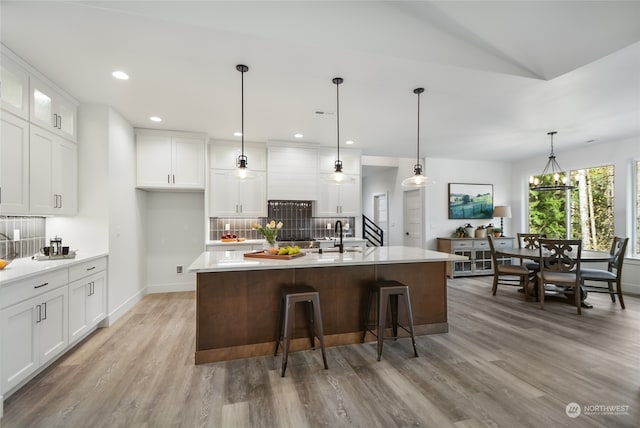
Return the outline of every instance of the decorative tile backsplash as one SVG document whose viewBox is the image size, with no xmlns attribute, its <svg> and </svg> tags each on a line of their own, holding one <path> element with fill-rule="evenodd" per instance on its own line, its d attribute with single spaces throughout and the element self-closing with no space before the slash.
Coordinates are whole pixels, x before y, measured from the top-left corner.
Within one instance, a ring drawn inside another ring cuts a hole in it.
<svg viewBox="0 0 640 428">
<path fill-rule="evenodd" d="M 0 258 L 10 258 L 14 253 L 16 258 L 25 257 L 29 257 L 38 252 L 41 248 L 45 246 L 46 238 L 46 225 L 44 217 L 26 217 L 0 216 Z M 14 231 L 19 229 L 19 240 L 14 242 Z"/>
<path fill-rule="evenodd" d="M 278 236 L 278 240 L 309 240 L 335 236 L 334 227 L 337 220 L 342 221 L 344 236 L 354 236 L 355 217 L 312 217 L 313 210 L 312 201 L 268 201 L 268 217 L 240 218 L 232 218 L 214 217 L 210 218 L 210 240 L 216 240 L 226 233 L 232 233 L 248 239 L 260 239 L 264 238 L 258 232 L 252 229 L 252 225 L 256 223 L 264 225 L 271 220 L 283 221 L 283 227 Z"/>
</svg>

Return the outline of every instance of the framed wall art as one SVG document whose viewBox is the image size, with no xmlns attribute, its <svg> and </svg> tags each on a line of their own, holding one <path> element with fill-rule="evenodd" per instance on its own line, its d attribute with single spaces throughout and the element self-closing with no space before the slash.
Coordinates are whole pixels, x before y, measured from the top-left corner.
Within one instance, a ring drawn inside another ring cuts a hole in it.
<svg viewBox="0 0 640 428">
<path fill-rule="evenodd" d="M 448 207 L 449 212 L 448 219 L 493 219 L 493 184 L 449 183 L 449 198 Z"/>
</svg>

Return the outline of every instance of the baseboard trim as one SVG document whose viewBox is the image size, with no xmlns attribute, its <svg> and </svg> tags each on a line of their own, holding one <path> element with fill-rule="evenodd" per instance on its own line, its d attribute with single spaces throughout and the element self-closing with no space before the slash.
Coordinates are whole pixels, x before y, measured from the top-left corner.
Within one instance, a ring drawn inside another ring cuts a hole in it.
<svg viewBox="0 0 640 428">
<path fill-rule="evenodd" d="M 146 294 L 151 294 L 171 292 L 195 291 L 195 280 L 194 282 L 182 283 L 160 284 L 153 284 L 147 285 L 146 290 Z"/>
<path fill-rule="evenodd" d="M 108 314 L 105 320 L 100 323 L 98 327 L 107 327 L 112 325 L 120 318 L 135 306 L 143 297 L 146 294 L 145 289 L 141 289 L 136 293 L 126 300 L 116 308 Z"/>
</svg>

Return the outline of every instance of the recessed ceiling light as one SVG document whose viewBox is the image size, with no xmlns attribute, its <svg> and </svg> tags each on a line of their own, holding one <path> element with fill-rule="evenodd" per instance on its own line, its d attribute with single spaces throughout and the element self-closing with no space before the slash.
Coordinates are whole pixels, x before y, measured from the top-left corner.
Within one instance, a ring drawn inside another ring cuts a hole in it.
<svg viewBox="0 0 640 428">
<path fill-rule="evenodd" d="M 300 133 L 297 133 L 293 135 L 295 136 L 293 137 L 298 138 L 302 138 L 304 135 Z"/>
<path fill-rule="evenodd" d="M 121 71 L 114 71 L 112 74 L 113 77 L 118 79 L 121 80 L 128 80 L 129 78 L 129 77 L 125 72 Z"/>
<path fill-rule="evenodd" d="M 162 120 L 162 118 L 155 116 L 151 116 L 149 119 L 154 122 L 161 122 Z"/>
<path fill-rule="evenodd" d="M 345 144 L 348 145 L 353 145 L 354 143 L 354 141 L 350 140 L 345 141 Z"/>
<path fill-rule="evenodd" d="M 239 137 L 243 135 L 242 132 L 234 132 L 234 134 L 232 135 Z"/>
</svg>

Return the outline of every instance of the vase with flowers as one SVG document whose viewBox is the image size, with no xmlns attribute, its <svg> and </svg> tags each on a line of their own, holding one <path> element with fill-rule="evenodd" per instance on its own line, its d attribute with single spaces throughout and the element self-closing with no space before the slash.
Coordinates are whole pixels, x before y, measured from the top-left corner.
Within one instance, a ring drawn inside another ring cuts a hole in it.
<svg viewBox="0 0 640 428">
<path fill-rule="evenodd" d="M 271 252 L 274 250 L 277 252 L 276 240 L 278 233 L 283 226 L 283 224 L 281 221 L 277 223 L 273 219 L 264 226 L 257 223 L 251 227 L 256 230 L 263 235 L 267 242 L 268 246 L 268 251 Z"/>
</svg>

